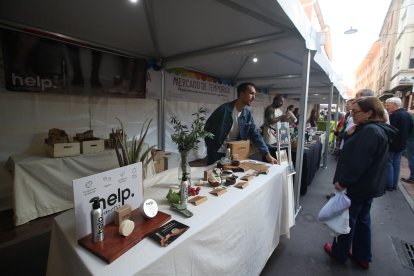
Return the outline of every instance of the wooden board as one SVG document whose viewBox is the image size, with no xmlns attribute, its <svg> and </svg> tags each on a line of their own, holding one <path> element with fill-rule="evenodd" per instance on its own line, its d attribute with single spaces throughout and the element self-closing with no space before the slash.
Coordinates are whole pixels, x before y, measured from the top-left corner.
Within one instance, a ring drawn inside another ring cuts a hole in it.
<svg viewBox="0 0 414 276">
<path fill-rule="evenodd" d="M 240 167 L 244 170 L 243 171 L 251 170 L 250 169 L 257 171 L 260 174 L 268 174 L 269 170 L 269 168 L 267 165 L 260 163 L 256 163 L 245 162 L 241 163 L 239 167 Z"/>
<path fill-rule="evenodd" d="M 104 234 L 105 236 L 104 241 L 96 243 L 92 242 L 92 233 L 78 240 L 79 245 L 80 245 L 101 259 L 108 263 L 112 262 L 131 248 L 156 229 L 171 219 L 171 215 L 161 212 L 160 212 L 152 219 L 145 219 L 140 213 L 138 208 L 132 211 L 130 220 L 134 221 L 135 227 L 132 233 L 126 237 L 121 236 L 118 231 L 119 227 L 113 223 L 106 225 Z"/>
<path fill-rule="evenodd" d="M 267 174 L 269 170 L 269 168 L 267 165 L 260 163 L 241 162 L 239 166 L 229 165 L 224 165 L 219 162 L 217 165 L 218 168 L 221 168 L 227 170 L 231 170 L 234 172 L 244 172 L 251 169 L 257 171 L 260 175 L 260 173 Z"/>
</svg>

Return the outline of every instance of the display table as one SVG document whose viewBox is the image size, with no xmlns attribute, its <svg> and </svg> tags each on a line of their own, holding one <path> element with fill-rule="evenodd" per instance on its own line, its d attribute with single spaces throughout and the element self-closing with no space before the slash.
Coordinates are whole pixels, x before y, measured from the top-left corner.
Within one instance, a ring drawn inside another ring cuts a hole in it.
<svg viewBox="0 0 414 276">
<path fill-rule="evenodd" d="M 73 197 L 72 180 L 119 167 L 116 155 L 114 150 L 108 150 L 102 152 L 71 157 L 57 158 L 51 158 L 44 156 L 22 155 L 11 155 L 6 163 L 6 168 L 13 173 L 13 198 L 15 221 L 15 225 L 20 225 L 37 218 L 73 208 Z"/>
<path fill-rule="evenodd" d="M 47 275 L 236 275 L 259 275 L 271 254 L 278 244 L 280 235 L 289 233 L 289 228 L 294 224 L 293 211 L 293 196 L 286 180 L 286 166 L 272 165 L 267 175 L 260 175 L 252 180 L 249 186 L 244 189 L 229 187 L 227 192 L 219 197 L 208 194 L 212 187 L 202 187 L 200 194 L 209 197 L 206 202 L 198 206 L 189 204 L 188 209 L 194 213 L 193 217 L 185 218 L 169 209 L 165 196 L 170 188 L 177 188 L 177 168 L 165 171 L 145 180 L 144 198 L 152 198 L 158 202 L 160 210 L 171 215 L 173 219 L 190 226 L 189 230 L 168 246 L 163 247 L 147 237 L 109 265 L 77 244 L 75 233 L 74 211 L 70 210 L 55 217 L 52 230 L 47 271 Z M 193 180 L 201 178 L 206 167 L 193 168 L 191 175 Z M 240 177 L 244 173 L 237 173 Z"/>
<path fill-rule="evenodd" d="M 320 165 L 322 149 L 322 144 L 320 140 L 311 142 L 310 144 L 305 144 L 304 152 L 302 162 L 302 170 L 301 187 L 300 191 L 301 195 L 306 194 L 307 188 L 311 183 L 314 177 L 317 170 L 319 169 Z M 296 161 L 296 151 L 292 151 L 292 160 L 294 164 Z"/>
</svg>

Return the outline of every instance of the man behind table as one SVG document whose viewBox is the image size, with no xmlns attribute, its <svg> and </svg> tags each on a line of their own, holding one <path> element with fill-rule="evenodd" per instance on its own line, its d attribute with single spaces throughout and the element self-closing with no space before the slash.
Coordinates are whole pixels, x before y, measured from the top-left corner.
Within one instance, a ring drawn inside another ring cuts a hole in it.
<svg viewBox="0 0 414 276">
<path fill-rule="evenodd" d="M 285 122 L 289 120 L 290 116 L 286 114 L 284 114 L 281 108 L 285 101 L 283 96 L 279 95 L 275 95 L 272 104 L 266 107 L 264 114 L 263 134 L 264 140 L 269 150 L 271 155 L 276 158 L 277 140 L 277 125 L 276 127 L 277 122 Z"/>
<path fill-rule="evenodd" d="M 214 134 L 214 138 L 205 138 L 207 149 L 207 163 L 210 165 L 224 156 L 227 148 L 227 143 L 233 141 L 250 139 L 257 147 L 262 154 L 265 155 L 267 161 L 272 164 L 276 164 L 277 162 L 270 154 L 268 149 L 261 135 L 254 122 L 253 116 L 250 110 L 244 107 L 250 106 L 255 98 L 256 91 L 254 83 L 242 83 L 237 88 L 238 98 L 234 101 L 223 104 L 216 109 L 206 121 L 205 130 Z"/>
</svg>

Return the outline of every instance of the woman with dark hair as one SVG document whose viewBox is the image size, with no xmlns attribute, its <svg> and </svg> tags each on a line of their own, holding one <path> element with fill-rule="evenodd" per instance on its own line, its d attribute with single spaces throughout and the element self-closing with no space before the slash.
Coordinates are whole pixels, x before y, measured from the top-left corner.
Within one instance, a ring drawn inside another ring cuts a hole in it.
<svg viewBox="0 0 414 276">
<path fill-rule="evenodd" d="M 371 234 L 370 209 L 374 198 L 384 195 L 386 180 L 386 170 L 388 151 L 390 139 L 396 132 L 396 129 L 386 124 L 386 119 L 383 106 L 379 100 L 375 97 L 365 97 L 357 99 L 352 103 L 351 114 L 356 125 L 352 133 L 348 133 L 339 158 L 333 182 L 337 191 L 341 191 L 347 188 L 347 194 L 351 201 L 351 205 L 349 209 L 349 225 L 351 229 L 351 233 L 341 235 L 334 239 L 332 244 L 329 243 L 325 244 L 324 249 L 330 256 L 343 263 L 350 257 L 361 267 L 367 270 L 372 257 L 371 248 Z"/>
<path fill-rule="evenodd" d="M 313 109 L 312 108 L 310 115 L 309 119 L 308 120 L 308 124 L 309 122 L 311 127 L 316 127 L 316 111 Z"/>
</svg>

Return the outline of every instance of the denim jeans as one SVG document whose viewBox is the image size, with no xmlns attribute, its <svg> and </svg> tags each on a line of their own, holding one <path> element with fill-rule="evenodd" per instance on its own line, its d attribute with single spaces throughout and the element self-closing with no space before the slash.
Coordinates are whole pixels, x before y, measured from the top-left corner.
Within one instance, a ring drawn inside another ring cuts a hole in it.
<svg viewBox="0 0 414 276">
<path fill-rule="evenodd" d="M 351 200 L 351 205 L 349 209 L 349 216 L 350 214 L 349 225 L 351 229 L 350 234 L 343 234 L 334 239 L 332 246 L 332 251 L 335 257 L 340 261 L 345 262 L 348 258 L 351 247 L 352 245 L 352 254 L 354 258 L 360 261 L 371 261 L 372 257 L 371 248 L 371 226 L 370 211 L 373 198 L 360 198 L 362 197 L 347 195 Z"/>
<path fill-rule="evenodd" d="M 398 185 L 400 172 L 400 165 L 401 161 L 402 151 L 400 152 L 389 152 L 388 160 L 387 165 L 387 178 L 386 189 L 396 189 Z"/>
<path fill-rule="evenodd" d="M 412 141 L 408 140 L 407 143 L 406 149 L 407 153 L 408 161 L 410 172 L 410 174 L 409 179 L 414 180 L 414 141 Z"/>
</svg>

